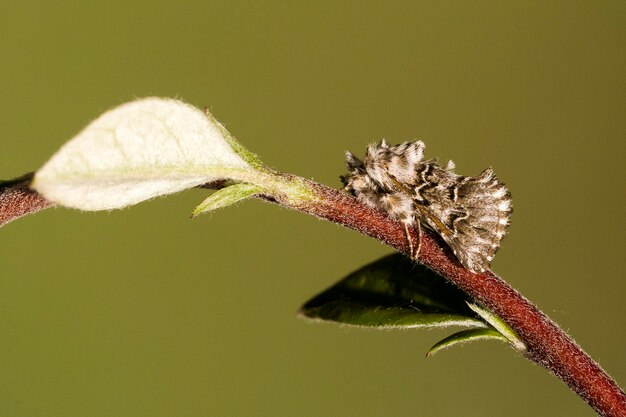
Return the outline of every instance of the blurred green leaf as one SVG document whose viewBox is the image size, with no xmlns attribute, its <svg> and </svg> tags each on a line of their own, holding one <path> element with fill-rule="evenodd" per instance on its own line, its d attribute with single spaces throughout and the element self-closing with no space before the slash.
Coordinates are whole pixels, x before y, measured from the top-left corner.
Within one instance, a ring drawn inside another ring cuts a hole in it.
<svg viewBox="0 0 626 417">
<path fill-rule="evenodd" d="M 257 194 L 262 193 L 265 189 L 262 187 L 257 185 L 245 183 L 238 183 L 218 190 L 205 199 L 202 203 L 195 208 L 192 215 L 194 217 L 202 213 L 225 207 L 233 204 Z"/>
<path fill-rule="evenodd" d="M 486 327 L 485 323 L 468 307 L 469 297 L 463 292 L 435 273 L 400 254 L 392 254 L 370 264 L 352 273 L 336 284 L 307 302 L 300 310 L 301 315 L 311 319 L 336 322 L 353 325 L 388 328 L 463 326 L 476 327 Z"/>
<path fill-rule="evenodd" d="M 474 340 L 480 340 L 493 339 L 503 341 L 509 343 L 509 340 L 493 328 L 479 328 L 477 329 L 469 329 L 457 332 L 443 339 L 430 348 L 431 349 L 427 352 L 427 356 L 431 356 L 441 350 L 457 344 L 465 343 Z"/>
</svg>

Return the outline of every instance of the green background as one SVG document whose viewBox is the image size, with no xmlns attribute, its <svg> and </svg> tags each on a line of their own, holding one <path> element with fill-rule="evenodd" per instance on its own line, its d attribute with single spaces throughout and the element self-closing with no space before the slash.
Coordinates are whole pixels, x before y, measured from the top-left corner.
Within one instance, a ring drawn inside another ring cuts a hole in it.
<svg viewBox="0 0 626 417">
<path fill-rule="evenodd" d="M 247 146 L 273 167 L 338 187 L 345 149 L 362 155 L 366 144 L 384 137 L 393 143 L 418 138 L 427 142 L 427 156 L 455 160 L 458 172 L 472 176 L 490 164 L 512 192 L 515 209 L 509 234 L 492 266 L 496 271 L 552 317 L 622 384 L 626 384 L 626 292 L 624 260 L 624 185 L 626 1 L 293 2 L 4 2 L 0 15 L 0 178 L 11 178 L 40 167 L 62 144 L 105 109 L 140 96 L 172 96 L 209 109 Z M 193 190 L 121 211 L 92 213 L 53 208 L 0 229 L 0 416 L 592 416 L 594 412 L 554 377 L 497 342 L 475 343 L 425 359 L 426 350 L 449 331 L 376 331 L 305 322 L 294 316 L 301 303 L 353 270 L 391 251 L 387 247 L 346 229 L 255 200 L 190 221 L 188 214 L 207 192 Z"/>
</svg>

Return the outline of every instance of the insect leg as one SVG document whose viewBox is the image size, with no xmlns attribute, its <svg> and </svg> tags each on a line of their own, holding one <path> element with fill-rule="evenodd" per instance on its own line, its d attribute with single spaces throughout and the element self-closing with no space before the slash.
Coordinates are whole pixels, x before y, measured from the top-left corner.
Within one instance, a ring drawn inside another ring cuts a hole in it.
<svg viewBox="0 0 626 417">
<path fill-rule="evenodd" d="M 416 223 L 415 229 L 417 233 L 417 247 L 413 256 L 413 260 L 417 260 L 420 252 L 421 246 L 421 233 L 422 235 L 421 228 L 421 222 L 418 220 Z"/>
<path fill-rule="evenodd" d="M 405 235 L 409 244 L 410 255 L 411 259 L 414 259 L 413 254 L 413 244 L 410 232 L 407 224 L 403 222 L 405 233 Z"/>
<path fill-rule="evenodd" d="M 417 232 L 417 246 L 415 249 L 412 237 L 407 224 L 403 223 L 404 225 L 405 233 L 407 240 L 409 244 L 410 254 L 411 259 L 417 260 L 421 247 L 421 225 L 419 221 L 416 221 L 416 225 L 414 230 Z"/>
</svg>

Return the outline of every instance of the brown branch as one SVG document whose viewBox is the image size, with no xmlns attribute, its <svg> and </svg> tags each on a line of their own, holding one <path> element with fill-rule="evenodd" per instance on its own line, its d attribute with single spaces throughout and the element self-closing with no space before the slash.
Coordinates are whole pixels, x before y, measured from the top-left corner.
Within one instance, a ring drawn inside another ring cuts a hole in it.
<svg viewBox="0 0 626 417">
<path fill-rule="evenodd" d="M 562 330 L 541 311 L 493 272 L 475 273 L 464 268 L 456 259 L 448 247 L 435 236 L 427 231 L 423 231 L 419 256 L 419 261 L 458 286 L 476 300 L 499 316 L 516 332 L 527 347 L 525 354 L 527 358 L 543 366 L 563 381 L 601 415 L 609 417 L 626 417 L 626 396 L 614 380 Z M 402 225 L 389 219 L 385 212 L 370 209 L 346 194 L 311 181 L 307 181 L 321 198 L 318 203 L 292 208 L 353 229 L 383 242 L 409 256 L 410 248 Z"/>
<path fill-rule="evenodd" d="M 33 177 L 33 173 L 29 173 L 20 177 L 7 181 L 0 181 L 0 227 L 18 218 L 51 206 L 52 204 L 44 199 L 28 187 Z"/>
<path fill-rule="evenodd" d="M 422 231 L 419 261 L 458 286 L 479 302 L 502 318 L 518 335 L 527 346 L 526 357 L 543 366 L 563 381 L 601 415 L 609 417 L 626 417 L 626 395 L 604 370 L 550 319 L 520 294 L 492 272 L 474 273 L 461 266 L 447 246 L 431 233 Z M 372 237 L 408 255 L 410 250 L 403 227 L 400 223 L 390 220 L 386 213 L 369 208 L 351 197 L 339 191 L 301 178 L 319 198 L 315 203 L 295 205 L 275 196 L 258 196 L 264 199 L 347 227 Z M 27 187 L 33 175 L 29 175 L 0 184 L 0 226 L 23 215 L 49 207 L 50 204 Z M 221 184 L 211 184 L 208 188 L 219 188 Z"/>
</svg>

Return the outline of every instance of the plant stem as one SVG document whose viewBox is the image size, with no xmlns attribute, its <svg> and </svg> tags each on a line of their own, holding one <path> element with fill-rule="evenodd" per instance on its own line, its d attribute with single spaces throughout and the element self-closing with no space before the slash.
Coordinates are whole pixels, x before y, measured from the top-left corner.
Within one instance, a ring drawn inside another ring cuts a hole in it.
<svg viewBox="0 0 626 417">
<path fill-rule="evenodd" d="M 44 199 L 36 193 L 28 188 L 33 177 L 33 173 L 29 173 L 20 177 L 7 181 L 0 181 L 0 227 L 5 224 L 25 215 L 32 213 L 53 205 Z"/>
<path fill-rule="evenodd" d="M 609 417 L 626 417 L 626 396 L 614 380 L 559 327 L 527 299 L 491 271 L 475 273 L 466 269 L 458 262 L 448 246 L 430 232 L 422 230 L 420 254 L 417 260 L 458 286 L 476 300 L 502 318 L 519 336 L 528 348 L 524 353 L 527 358 L 543 366 L 563 381 L 601 415 Z M 410 247 L 401 223 L 390 220 L 385 212 L 372 209 L 340 191 L 309 181 L 309 185 L 320 198 L 317 202 L 292 208 L 358 231 L 374 238 L 410 256 Z M 413 242 L 419 237 L 414 233 Z"/>
<path fill-rule="evenodd" d="M 527 348 L 524 353 L 527 358 L 543 366 L 563 381 L 601 415 L 609 417 L 626 417 L 626 396 L 614 380 L 564 332 L 542 312 L 514 289 L 492 272 L 474 273 L 464 268 L 456 259 L 445 243 L 427 231 L 422 230 L 419 261 L 459 287 L 484 306 L 499 316 L 516 332 Z M 385 212 L 372 209 L 342 192 L 305 179 L 299 178 L 315 196 L 314 200 L 295 202 L 282 195 L 260 195 L 259 198 L 339 224 L 367 235 L 387 244 L 405 254 L 410 255 L 410 247 L 401 223 L 391 220 Z M 0 183 L 0 226 L 28 213 L 32 213 L 52 205 L 27 187 L 32 175 L 27 175 L 8 182 Z M 287 174 L 279 174 L 287 181 L 297 178 Z M 414 233 L 413 242 L 419 237 Z"/>
</svg>

